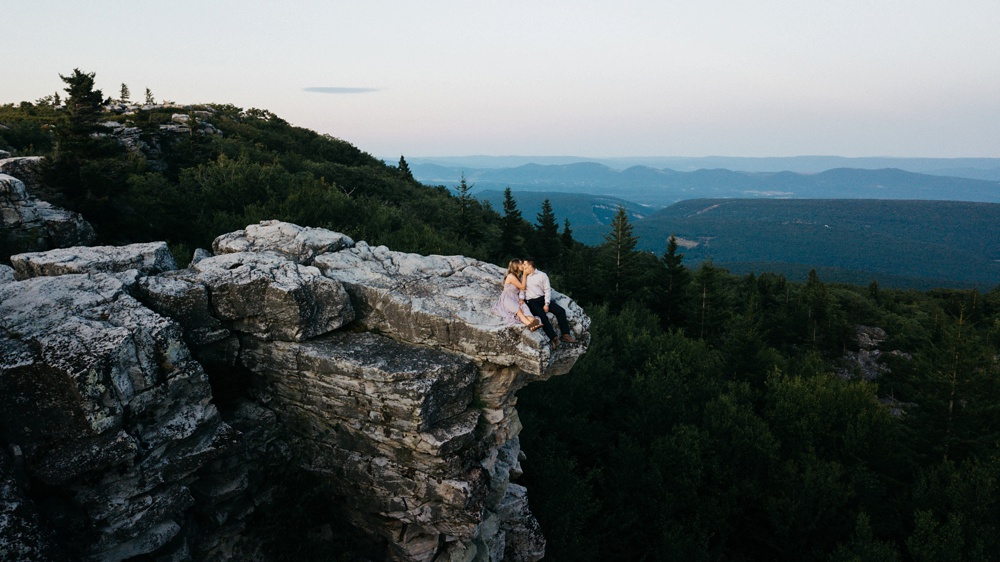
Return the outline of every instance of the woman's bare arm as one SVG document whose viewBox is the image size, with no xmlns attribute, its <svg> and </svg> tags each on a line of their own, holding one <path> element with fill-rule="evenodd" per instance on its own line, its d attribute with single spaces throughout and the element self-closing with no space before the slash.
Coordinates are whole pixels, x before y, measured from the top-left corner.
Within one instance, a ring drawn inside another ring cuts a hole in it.
<svg viewBox="0 0 1000 562">
<path fill-rule="evenodd" d="M 519 280 L 516 276 L 512 274 L 508 274 L 504 282 L 512 284 L 520 290 L 522 291 L 525 290 L 526 284 L 523 280 Z"/>
</svg>

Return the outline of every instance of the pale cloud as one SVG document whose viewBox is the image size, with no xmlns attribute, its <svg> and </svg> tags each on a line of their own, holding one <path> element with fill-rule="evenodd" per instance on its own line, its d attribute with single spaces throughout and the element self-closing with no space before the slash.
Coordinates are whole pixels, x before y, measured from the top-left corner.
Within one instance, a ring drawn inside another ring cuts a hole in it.
<svg viewBox="0 0 1000 562">
<path fill-rule="evenodd" d="M 302 91 L 329 94 L 354 94 L 374 92 L 379 91 L 379 88 L 357 87 L 305 87 Z"/>
</svg>

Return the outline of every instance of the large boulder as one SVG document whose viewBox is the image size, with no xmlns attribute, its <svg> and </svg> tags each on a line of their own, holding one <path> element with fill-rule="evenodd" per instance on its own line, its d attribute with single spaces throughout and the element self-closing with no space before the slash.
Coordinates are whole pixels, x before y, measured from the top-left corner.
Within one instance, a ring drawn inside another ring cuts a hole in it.
<svg viewBox="0 0 1000 562">
<path fill-rule="evenodd" d="M 213 243 L 213 250 L 216 254 L 244 252 L 277 252 L 298 263 L 310 265 L 313 259 L 320 254 L 337 251 L 354 246 L 354 241 L 346 235 L 323 229 L 304 227 L 285 222 L 271 220 L 248 226 L 246 229 L 219 236 Z"/>
<path fill-rule="evenodd" d="M 4 174 L 15 177 L 25 183 L 31 193 L 37 196 L 43 196 L 37 190 L 42 187 L 41 180 L 41 165 L 42 157 L 4 157 L 0 153 L 0 174 Z"/>
<path fill-rule="evenodd" d="M 115 276 L 99 274 L 46 277 L 0 284 L 0 439 L 22 451 L 29 477 L 50 487 L 58 501 L 46 503 L 47 517 L 87 531 L 74 538 L 75 557 L 118 560 L 162 550 L 178 535 L 194 504 L 190 488 L 191 476 L 203 465 L 233 445 L 238 434 L 222 421 L 213 403 L 208 377 L 187 351 L 178 325 L 146 308 L 128 294 L 128 287 Z"/>
<path fill-rule="evenodd" d="M 354 320 L 354 312 L 346 292 L 340 283 L 325 277 L 316 268 L 298 264 L 278 254 L 269 252 L 259 253 L 244 252 L 210 257 L 200 260 L 188 269 L 143 281 L 142 290 L 151 306 L 179 320 L 190 330 L 214 330 L 218 327 L 268 340 L 302 341 L 337 329 Z"/>
<path fill-rule="evenodd" d="M 153 242 L 118 246 L 99 246 L 95 247 L 81 246 L 14 255 L 10 257 L 17 279 L 23 279 L 42 276 L 55 276 L 78 273 L 119 273 L 134 269 L 141 275 L 149 275 L 175 269 L 177 266 L 165 242 Z"/>
<path fill-rule="evenodd" d="M 5 259 L 12 254 L 30 251 L 40 251 L 56 248 L 92 243 L 95 238 L 93 227 L 77 213 L 65 210 L 38 199 L 29 193 L 24 183 L 20 179 L 0 172 L 0 259 Z"/>
<path fill-rule="evenodd" d="M 541 379 L 567 372 L 589 343 L 589 320 L 577 304 L 554 290 L 551 298 L 566 310 L 572 334 L 580 343 L 551 350 L 543 331 L 531 332 L 520 326 L 509 326 L 491 310 L 502 289 L 504 270 L 494 265 L 461 256 L 426 256 L 392 251 L 383 246 L 374 247 L 360 241 L 354 247 L 318 256 L 313 263 L 327 276 L 342 282 L 351 296 L 365 329 L 380 331 L 407 342 L 433 346 L 465 354 L 496 365 L 516 367 Z"/>
</svg>

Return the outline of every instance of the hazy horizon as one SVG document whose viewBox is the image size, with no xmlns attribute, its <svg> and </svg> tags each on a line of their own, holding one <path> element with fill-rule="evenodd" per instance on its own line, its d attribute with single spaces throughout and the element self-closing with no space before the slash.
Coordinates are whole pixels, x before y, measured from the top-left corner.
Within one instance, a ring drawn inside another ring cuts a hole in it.
<svg viewBox="0 0 1000 562">
<path fill-rule="evenodd" d="M 715 156 L 693 157 L 662 156 L 600 157 L 508 155 L 504 156 L 477 155 L 429 157 L 403 155 L 413 169 L 428 164 L 450 167 L 463 167 L 483 169 L 512 168 L 529 164 L 548 165 L 564 165 L 593 162 L 621 170 L 634 166 L 645 166 L 658 169 L 672 169 L 678 171 L 691 171 L 708 168 L 723 168 L 736 171 L 755 172 L 782 172 L 815 173 L 842 167 L 867 169 L 896 168 L 918 173 L 942 174 L 982 179 L 1000 179 L 1000 158 L 936 158 L 852 157 L 805 155 L 798 156 L 744 157 Z M 400 157 L 380 156 L 388 164 L 396 164 Z"/>
</svg>

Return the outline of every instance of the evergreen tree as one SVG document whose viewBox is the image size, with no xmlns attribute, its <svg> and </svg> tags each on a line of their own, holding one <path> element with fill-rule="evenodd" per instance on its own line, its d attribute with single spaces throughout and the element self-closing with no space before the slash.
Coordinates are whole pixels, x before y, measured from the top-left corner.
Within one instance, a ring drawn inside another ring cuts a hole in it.
<svg viewBox="0 0 1000 562">
<path fill-rule="evenodd" d="M 695 287 L 697 291 L 697 318 L 691 321 L 697 323 L 697 334 L 700 339 L 711 339 L 720 334 L 724 325 L 724 319 L 726 312 L 726 304 L 722 285 L 725 271 L 716 268 L 710 260 L 702 261 L 695 275 Z"/>
<path fill-rule="evenodd" d="M 84 73 L 76 68 L 70 76 L 59 76 L 68 85 L 64 90 L 68 95 L 66 102 L 66 121 L 63 127 L 59 129 L 60 140 L 79 144 L 94 131 L 101 109 L 103 98 L 102 92 L 94 88 L 94 73 Z"/>
<path fill-rule="evenodd" d="M 130 103 L 130 92 L 128 86 L 122 82 L 120 92 L 120 99 L 121 103 L 126 104 Z"/>
<path fill-rule="evenodd" d="M 147 87 L 145 90 L 145 104 L 148 105 L 154 105 L 155 103 L 155 99 L 154 99 L 152 91 Z"/>
<path fill-rule="evenodd" d="M 461 176 L 460 183 L 456 188 L 460 206 L 457 224 L 459 238 L 466 241 L 471 241 L 472 237 L 471 235 L 472 223 L 471 214 L 472 200 L 471 191 L 475 184 L 468 184 L 463 172 Z"/>
<path fill-rule="evenodd" d="M 808 275 L 807 281 L 803 289 L 804 304 L 806 308 L 807 322 L 806 321 L 807 336 L 813 345 L 818 345 L 820 338 L 821 331 L 825 326 L 828 315 L 829 302 L 825 285 L 819 278 L 817 272 L 813 268 Z"/>
<path fill-rule="evenodd" d="M 691 280 L 690 271 L 682 264 L 684 255 L 678 251 L 679 245 L 676 238 L 672 233 L 667 242 L 666 250 L 661 259 L 664 269 L 662 292 L 659 299 L 661 316 L 665 326 L 672 326 L 679 327 L 684 325 L 684 316 L 683 312 L 686 292 Z"/>
<path fill-rule="evenodd" d="M 556 263 L 561 253 L 561 243 L 558 233 L 558 225 L 549 199 L 547 198 L 542 202 L 541 212 L 536 215 L 536 220 L 534 242 L 534 256 L 544 268 L 552 268 Z"/>
<path fill-rule="evenodd" d="M 501 260 L 508 260 L 522 255 L 524 251 L 524 238 L 521 233 L 523 229 L 524 223 L 521 212 L 517 208 L 516 202 L 509 186 L 504 189 L 503 215 L 501 225 L 500 255 Z"/>
<path fill-rule="evenodd" d="M 404 157 L 401 155 L 398 165 L 398 169 L 400 177 L 407 180 L 411 181 L 415 181 L 415 180 Z"/>
<path fill-rule="evenodd" d="M 95 88 L 94 73 L 85 73 L 76 68 L 71 75 L 60 77 L 66 85 L 66 106 L 56 129 L 56 144 L 53 156 L 44 162 L 42 170 L 45 183 L 66 199 L 62 202 L 72 210 L 82 213 L 97 228 L 99 236 L 110 233 L 122 216 L 114 207 L 113 196 L 124 190 L 130 162 L 123 158 L 124 149 L 114 138 L 101 134 L 102 128 L 97 124 L 103 111 L 102 104 L 104 100 L 102 92 Z"/>
<path fill-rule="evenodd" d="M 630 296 L 631 291 L 634 287 L 637 275 L 638 255 L 635 249 L 639 239 L 633 235 L 633 229 L 624 206 L 620 205 L 616 214 L 612 220 L 610 232 L 604 236 L 604 242 L 601 248 L 602 260 L 602 267 L 609 290 L 612 302 L 621 302 Z"/>
<path fill-rule="evenodd" d="M 565 250 L 570 250 L 573 248 L 574 242 L 572 235 L 572 231 L 570 227 L 570 222 L 567 217 L 564 221 L 564 226 L 563 231 L 561 235 L 561 239 Z"/>
</svg>

